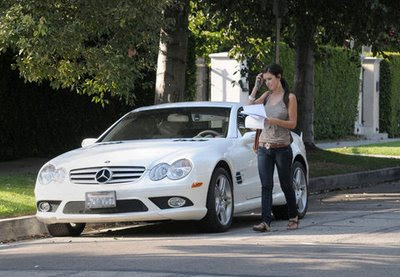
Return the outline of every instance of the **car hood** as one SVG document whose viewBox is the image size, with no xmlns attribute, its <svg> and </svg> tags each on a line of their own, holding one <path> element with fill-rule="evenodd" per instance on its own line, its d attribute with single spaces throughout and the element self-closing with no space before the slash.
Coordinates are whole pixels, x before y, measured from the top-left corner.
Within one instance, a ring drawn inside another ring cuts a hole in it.
<svg viewBox="0 0 400 277">
<path fill-rule="evenodd" d="M 129 141 L 101 143 L 97 143 L 87 147 L 74 150 L 63 154 L 55 158 L 49 162 L 58 167 L 62 166 L 67 169 L 93 167 L 100 166 L 143 166 L 148 168 L 160 162 L 171 163 L 182 158 L 190 158 L 199 153 L 204 154 L 205 149 L 209 150 L 215 147 L 222 150 L 221 147 L 224 143 L 226 139 L 216 139 L 173 139 Z"/>
</svg>

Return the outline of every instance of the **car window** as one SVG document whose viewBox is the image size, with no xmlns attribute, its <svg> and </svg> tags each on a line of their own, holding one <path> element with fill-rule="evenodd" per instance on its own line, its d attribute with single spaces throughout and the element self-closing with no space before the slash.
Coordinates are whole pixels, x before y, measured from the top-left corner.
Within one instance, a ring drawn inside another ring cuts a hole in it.
<svg viewBox="0 0 400 277">
<path fill-rule="evenodd" d="M 253 131 L 254 130 L 245 127 L 245 119 L 247 116 L 246 114 L 240 113 L 244 110 L 243 109 L 242 107 L 238 109 L 237 120 L 238 129 L 242 136 L 247 132 Z"/>
<path fill-rule="evenodd" d="M 104 142 L 110 141 L 129 140 L 168 138 L 186 138 L 201 137 L 205 138 L 226 137 L 228 132 L 230 108 L 208 107 L 185 107 L 183 108 L 174 108 L 151 110 L 147 110 L 139 112 L 132 112 L 127 115 L 117 124 L 102 137 L 99 141 Z"/>
</svg>

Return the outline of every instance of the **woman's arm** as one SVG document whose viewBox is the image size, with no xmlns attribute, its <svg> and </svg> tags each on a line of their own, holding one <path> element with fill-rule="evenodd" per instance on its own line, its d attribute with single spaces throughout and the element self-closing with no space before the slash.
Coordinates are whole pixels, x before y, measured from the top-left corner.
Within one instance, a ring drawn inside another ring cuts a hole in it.
<svg viewBox="0 0 400 277">
<path fill-rule="evenodd" d="M 297 125 L 297 100 L 295 95 L 291 93 L 289 94 L 288 113 L 288 120 L 282 120 L 275 118 L 270 118 L 266 119 L 268 124 L 271 125 L 277 125 L 284 128 L 290 129 L 294 129 Z"/>
<path fill-rule="evenodd" d="M 257 104 L 263 104 L 264 102 L 268 92 L 264 92 L 259 98 L 255 99 L 255 96 L 254 99 L 252 99 L 249 97 L 248 105 Z"/>
</svg>

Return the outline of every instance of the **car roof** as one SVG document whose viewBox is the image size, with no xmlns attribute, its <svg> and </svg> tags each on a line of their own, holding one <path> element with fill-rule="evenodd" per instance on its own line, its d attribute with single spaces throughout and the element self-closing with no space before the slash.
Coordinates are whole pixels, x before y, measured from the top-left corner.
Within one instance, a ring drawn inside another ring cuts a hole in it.
<svg viewBox="0 0 400 277">
<path fill-rule="evenodd" d="M 239 107 L 243 104 L 235 102 L 227 102 L 207 101 L 192 101 L 188 102 L 184 102 L 166 103 L 148 106 L 141 107 L 133 110 L 135 112 L 158 109 L 170 108 L 187 107 L 217 107 L 226 108 Z"/>
</svg>

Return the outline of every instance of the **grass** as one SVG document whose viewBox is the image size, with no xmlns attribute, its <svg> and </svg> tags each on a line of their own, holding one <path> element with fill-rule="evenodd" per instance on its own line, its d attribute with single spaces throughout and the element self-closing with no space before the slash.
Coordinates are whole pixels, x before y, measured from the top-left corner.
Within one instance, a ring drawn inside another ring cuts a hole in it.
<svg viewBox="0 0 400 277">
<path fill-rule="evenodd" d="M 0 176 L 0 218 L 15 217 L 15 216 L 30 215 L 34 214 L 36 210 L 34 196 L 34 192 L 35 176 Z"/>
<path fill-rule="evenodd" d="M 371 144 L 362 146 L 352 147 L 346 147 L 334 149 L 331 149 L 331 151 L 344 154 L 351 154 L 372 155 L 397 156 L 400 157 L 400 141 L 397 141 L 393 142 L 377 144 Z"/>
<path fill-rule="evenodd" d="M 315 149 L 307 151 L 307 156 L 310 168 L 310 178 L 349 173 L 365 171 L 400 166 L 400 159 L 376 157 L 353 155 L 355 154 L 378 155 L 400 156 L 400 142 L 393 142 L 389 143 L 375 144 L 355 147 L 334 148 L 329 150 Z M 34 214 L 36 210 L 33 190 L 36 176 L 31 175 L 25 176 L 20 175 L 18 176 L 0 176 L 0 218 L 3 218 Z"/>
<path fill-rule="evenodd" d="M 400 166 L 400 159 L 392 158 L 375 157 L 354 155 L 348 155 L 351 154 L 355 154 L 355 152 L 347 152 L 342 148 L 326 150 L 318 149 L 311 150 L 307 152 L 307 157 L 310 169 L 310 178 L 357 172 Z M 373 155 L 384 155 L 385 151 L 380 151 L 378 146 Z M 394 152 L 389 152 L 392 157 Z M 364 146 L 364 151 L 368 148 Z"/>
</svg>

